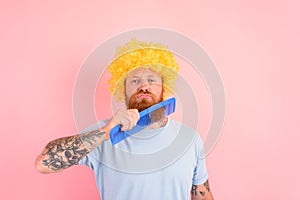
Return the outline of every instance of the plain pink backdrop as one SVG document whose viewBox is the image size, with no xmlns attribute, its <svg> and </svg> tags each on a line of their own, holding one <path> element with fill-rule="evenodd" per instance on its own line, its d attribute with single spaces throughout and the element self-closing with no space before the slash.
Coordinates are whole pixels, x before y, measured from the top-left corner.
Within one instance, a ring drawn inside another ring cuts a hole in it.
<svg viewBox="0 0 300 200">
<path fill-rule="evenodd" d="M 300 167 L 299 144 L 300 139 L 299 106 L 300 97 L 299 90 L 299 48 L 300 44 L 299 5 L 298 1 L 241 1 L 235 0 L 214 2 L 195 0 L 178 1 L 162 0 L 143 1 L 139 0 L 117 1 L 92 0 L 82 1 L 59 0 L 45 1 L 30 0 L 26 1 L 2 1 L 0 11 L 1 30 L 0 35 L 1 77 L 0 81 L 1 101 L 1 142 L 0 199 L 56 200 L 99 199 L 92 172 L 86 167 L 73 167 L 59 174 L 49 175 L 41 175 L 34 170 L 34 159 L 48 141 L 55 138 L 76 133 L 72 110 L 72 94 L 75 79 L 82 63 L 92 49 L 110 37 L 124 31 L 144 27 L 158 27 L 176 30 L 190 37 L 205 49 L 215 64 L 222 78 L 226 92 L 227 102 L 225 123 L 221 138 L 207 159 L 211 187 L 216 199 L 235 200 L 266 199 L 279 200 L 284 199 L 299 200 L 300 177 L 299 172 Z M 109 110 L 104 110 L 103 116 L 108 116 Z M 108 93 L 103 98 L 109 98 Z"/>
</svg>

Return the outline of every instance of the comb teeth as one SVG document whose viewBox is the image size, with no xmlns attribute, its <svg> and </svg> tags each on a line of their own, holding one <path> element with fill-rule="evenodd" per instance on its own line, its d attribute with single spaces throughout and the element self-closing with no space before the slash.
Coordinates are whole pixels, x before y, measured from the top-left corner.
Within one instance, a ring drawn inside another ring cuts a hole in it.
<svg viewBox="0 0 300 200">
<path fill-rule="evenodd" d="M 115 126 L 110 132 L 110 139 L 112 144 L 114 145 L 132 135 L 142 130 L 146 127 L 154 122 L 158 119 L 161 119 L 162 116 L 167 116 L 172 113 L 175 112 L 176 103 L 176 99 L 175 98 L 171 98 L 169 99 L 154 105 L 144 110 L 139 113 L 140 117 L 139 121 L 138 121 L 136 126 L 135 126 L 131 129 L 127 131 L 121 131 L 121 126 L 119 125 Z"/>
</svg>

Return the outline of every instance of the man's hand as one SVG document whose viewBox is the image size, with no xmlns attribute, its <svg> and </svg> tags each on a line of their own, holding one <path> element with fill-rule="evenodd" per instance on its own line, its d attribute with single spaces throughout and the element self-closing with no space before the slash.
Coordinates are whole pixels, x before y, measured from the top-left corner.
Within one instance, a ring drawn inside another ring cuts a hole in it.
<svg viewBox="0 0 300 200">
<path fill-rule="evenodd" d="M 191 194 L 192 200 L 214 200 L 214 199 L 211 192 L 208 180 L 203 184 L 201 185 L 193 185 L 191 190 Z"/>
<path fill-rule="evenodd" d="M 119 110 L 109 122 L 108 125 L 111 126 L 110 129 L 117 125 L 121 125 L 121 131 L 126 131 L 132 129 L 137 123 L 140 117 L 139 118 L 139 113 L 137 109 L 130 109 L 126 110 Z"/>
</svg>

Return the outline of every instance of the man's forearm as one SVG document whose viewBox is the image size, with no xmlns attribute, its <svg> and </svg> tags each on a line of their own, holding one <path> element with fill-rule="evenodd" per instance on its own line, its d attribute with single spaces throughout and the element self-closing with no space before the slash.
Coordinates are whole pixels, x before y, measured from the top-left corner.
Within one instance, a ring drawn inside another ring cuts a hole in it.
<svg viewBox="0 0 300 200">
<path fill-rule="evenodd" d="M 107 140 L 104 130 L 100 129 L 83 134 L 66 137 L 57 139 L 52 141 L 48 143 L 41 154 L 37 157 L 36 162 L 36 169 L 42 173 L 47 173 L 58 172 L 71 166 L 78 164 L 78 162 L 90 152 L 94 149 L 105 140 Z"/>
</svg>

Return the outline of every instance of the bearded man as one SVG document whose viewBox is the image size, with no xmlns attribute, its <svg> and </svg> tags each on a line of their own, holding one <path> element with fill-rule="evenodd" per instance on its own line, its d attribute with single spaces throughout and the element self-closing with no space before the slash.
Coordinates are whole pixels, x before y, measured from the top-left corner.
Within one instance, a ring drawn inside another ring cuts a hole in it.
<svg viewBox="0 0 300 200">
<path fill-rule="evenodd" d="M 171 95 L 178 71 L 178 65 L 172 53 L 164 46 L 160 44 L 147 43 L 133 39 L 125 45 L 117 50 L 116 59 L 107 67 L 112 76 L 109 81 L 111 94 L 119 101 L 124 101 L 128 109 L 117 111 L 113 117 L 107 120 L 101 120 L 97 123 L 75 135 L 54 140 L 48 143 L 36 160 L 35 164 L 38 171 L 42 173 L 56 173 L 75 165 L 86 165 L 93 170 L 99 194 L 102 200 L 158 200 L 162 199 L 167 200 L 214 200 L 208 182 L 208 175 L 203 154 L 203 145 L 199 134 L 194 130 L 164 115 L 158 115 L 152 124 L 139 132 L 113 146 L 109 140 L 111 129 L 118 125 L 122 126 L 121 131 L 131 130 L 138 122 L 140 112 L 153 105 L 163 101 L 166 97 Z M 169 148 L 176 142 L 181 146 L 186 147 L 178 152 L 178 148 Z M 165 148 L 169 150 L 169 154 L 164 153 Z"/>
</svg>

